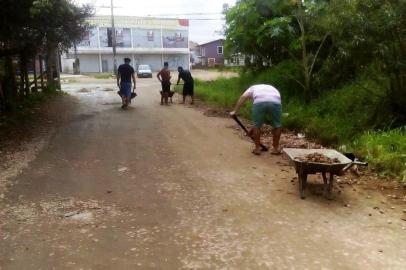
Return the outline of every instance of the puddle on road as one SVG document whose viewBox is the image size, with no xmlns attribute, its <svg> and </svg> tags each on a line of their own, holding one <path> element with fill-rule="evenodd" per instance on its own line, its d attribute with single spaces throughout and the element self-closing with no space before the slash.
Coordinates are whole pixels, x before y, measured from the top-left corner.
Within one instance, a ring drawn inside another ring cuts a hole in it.
<svg viewBox="0 0 406 270">
<path fill-rule="evenodd" d="M 80 121 L 81 121 L 87 120 L 94 117 L 96 115 L 94 114 L 82 114 L 78 115 L 72 119 L 73 122 Z"/>
<path fill-rule="evenodd" d="M 123 103 L 119 102 L 106 102 L 104 103 L 100 104 L 102 105 L 120 105 Z"/>
<path fill-rule="evenodd" d="M 82 88 L 76 92 L 83 93 L 87 93 L 91 92 L 91 90 L 87 88 Z"/>
</svg>

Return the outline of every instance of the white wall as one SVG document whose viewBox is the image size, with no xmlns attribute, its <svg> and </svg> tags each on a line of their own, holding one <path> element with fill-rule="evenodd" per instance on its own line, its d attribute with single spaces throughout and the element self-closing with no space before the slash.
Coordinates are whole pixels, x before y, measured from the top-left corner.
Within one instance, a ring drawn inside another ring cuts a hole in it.
<svg viewBox="0 0 406 270">
<path fill-rule="evenodd" d="M 162 61 L 160 60 L 162 59 L 161 55 L 140 55 L 136 54 L 134 55 L 135 61 L 135 65 L 136 67 L 139 65 L 145 64 L 150 65 L 152 71 L 157 71 L 161 69 L 163 65 Z"/>
<path fill-rule="evenodd" d="M 99 56 L 97 55 L 84 55 L 80 54 L 78 56 L 80 63 L 80 72 L 83 73 L 99 72 Z"/>
<path fill-rule="evenodd" d="M 165 56 L 164 57 L 164 61 L 168 62 L 170 70 L 177 70 L 177 67 L 181 66 L 185 69 L 189 69 L 189 55 L 167 55 Z"/>
<path fill-rule="evenodd" d="M 170 70 L 177 70 L 177 66 L 181 66 L 188 70 L 189 66 L 189 55 L 183 54 L 173 54 L 169 55 L 153 54 L 134 54 L 134 58 L 129 54 L 117 54 L 117 66 L 124 63 L 124 58 L 127 57 L 131 59 L 131 65 L 136 69 L 138 65 L 147 64 L 151 66 L 152 71 L 159 71 L 163 66 L 163 62 L 168 62 Z M 80 62 L 80 73 L 91 73 L 100 71 L 99 62 L 99 55 L 95 54 L 80 54 L 78 55 Z M 105 60 L 107 63 L 108 72 L 113 72 L 113 58 L 112 54 L 101 54 L 102 64 Z M 64 65 L 69 65 L 68 61 L 65 60 L 66 64 Z M 69 67 L 72 71 L 72 62 Z"/>
<path fill-rule="evenodd" d="M 62 58 L 61 61 L 62 68 L 62 72 L 65 73 L 73 74 L 73 67 L 74 59 L 72 59 Z"/>
<path fill-rule="evenodd" d="M 186 69 L 190 68 L 189 67 L 189 55 L 180 54 L 180 55 L 160 55 L 139 55 L 135 54 L 134 56 L 135 60 L 135 65 L 137 66 L 141 64 L 147 64 L 151 66 L 152 71 L 158 71 L 163 68 L 163 62 L 168 62 L 170 70 L 177 70 L 177 66 L 182 66 Z"/>
</svg>

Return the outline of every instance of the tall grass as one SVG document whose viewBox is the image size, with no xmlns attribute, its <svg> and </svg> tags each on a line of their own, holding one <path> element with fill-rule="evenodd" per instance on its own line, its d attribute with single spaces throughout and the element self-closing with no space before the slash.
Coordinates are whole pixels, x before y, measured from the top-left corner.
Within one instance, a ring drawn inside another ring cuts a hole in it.
<svg viewBox="0 0 406 270">
<path fill-rule="evenodd" d="M 371 80 L 365 79 L 361 79 L 341 88 L 328 91 L 310 104 L 306 104 L 299 98 L 292 98 L 285 102 L 285 110 L 289 115 L 284 122 L 285 126 L 292 129 L 299 129 L 303 131 L 310 137 L 317 139 L 322 143 L 336 145 L 340 143 L 347 142 L 367 130 L 372 130 L 376 128 L 382 128 L 389 124 L 389 120 L 384 118 L 390 113 L 385 113 L 385 94 L 382 90 L 382 86 Z"/>
<path fill-rule="evenodd" d="M 96 79 L 110 79 L 115 77 L 116 76 L 112 73 L 108 72 L 104 73 L 84 73 L 82 74 Z"/>
<path fill-rule="evenodd" d="M 366 132 L 356 139 L 351 146 L 355 152 L 364 157 L 373 167 L 377 171 L 391 177 L 395 177 L 398 176 L 402 181 L 406 182 L 406 127 L 396 129 L 387 131 L 370 131 Z"/>
</svg>

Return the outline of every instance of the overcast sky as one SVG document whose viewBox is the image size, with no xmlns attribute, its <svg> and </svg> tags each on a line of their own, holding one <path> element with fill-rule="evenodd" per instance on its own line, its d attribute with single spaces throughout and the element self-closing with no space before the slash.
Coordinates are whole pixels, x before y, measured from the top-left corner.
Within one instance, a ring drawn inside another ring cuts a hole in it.
<svg viewBox="0 0 406 270">
<path fill-rule="evenodd" d="M 182 18 L 190 19 L 190 40 L 200 44 L 217 39 L 222 37 L 221 33 L 224 23 L 223 16 L 221 13 L 223 4 L 227 3 L 231 6 L 235 5 L 236 0 L 114 0 L 114 6 L 116 7 L 114 11 L 116 15 L 149 16 L 161 17 Z M 110 0 L 75 0 L 76 3 L 81 4 L 88 3 L 94 5 L 97 15 L 109 15 L 111 11 L 107 8 L 100 8 L 103 6 L 110 7 Z"/>
</svg>

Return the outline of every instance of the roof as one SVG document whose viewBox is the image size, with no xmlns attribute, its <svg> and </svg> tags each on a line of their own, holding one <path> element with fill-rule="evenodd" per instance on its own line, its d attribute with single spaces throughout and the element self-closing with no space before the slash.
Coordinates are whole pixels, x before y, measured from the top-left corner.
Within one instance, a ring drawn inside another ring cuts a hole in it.
<svg viewBox="0 0 406 270">
<path fill-rule="evenodd" d="M 224 43 L 224 39 L 218 39 L 213 41 L 212 41 L 202 44 L 198 45 L 201 46 L 203 46 L 213 43 L 220 41 L 223 41 Z"/>
<path fill-rule="evenodd" d="M 189 47 L 192 49 L 196 48 L 200 45 L 199 44 L 193 41 L 189 41 Z"/>
<path fill-rule="evenodd" d="M 187 29 L 189 25 L 189 20 L 185 19 L 165 18 L 143 17 L 133 16 L 121 16 L 117 15 L 119 16 L 114 16 L 115 23 L 115 27 L 139 27 L 146 28 L 159 29 L 163 27 L 165 29 Z M 111 27 L 111 16 L 107 15 L 99 15 L 93 16 L 88 18 L 87 21 L 92 25 L 103 27 Z"/>
</svg>

